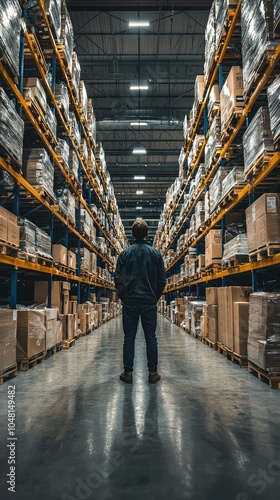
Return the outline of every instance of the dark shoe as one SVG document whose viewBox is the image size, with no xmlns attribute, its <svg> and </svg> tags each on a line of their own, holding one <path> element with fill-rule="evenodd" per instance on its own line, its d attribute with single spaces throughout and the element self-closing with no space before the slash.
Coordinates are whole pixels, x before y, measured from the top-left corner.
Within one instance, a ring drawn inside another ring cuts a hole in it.
<svg viewBox="0 0 280 500">
<path fill-rule="evenodd" d="M 132 372 L 128 372 L 124 371 L 120 376 L 120 380 L 124 381 L 123 382 L 131 384 L 133 379 L 132 378 Z"/>
<path fill-rule="evenodd" d="M 155 372 L 149 372 L 149 382 L 150 384 L 154 384 L 158 382 L 161 378 L 161 377 L 157 371 Z"/>
</svg>

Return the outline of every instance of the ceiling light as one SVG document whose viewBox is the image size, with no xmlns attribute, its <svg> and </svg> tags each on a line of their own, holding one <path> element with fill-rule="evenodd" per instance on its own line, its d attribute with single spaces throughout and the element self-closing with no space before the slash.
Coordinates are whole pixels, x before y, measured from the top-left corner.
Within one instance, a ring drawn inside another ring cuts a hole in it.
<svg viewBox="0 0 280 500">
<path fill-rule="evenodd" d="M 144 208 L 141 206 L 137 206 L 136 209 L 138 210 L 142 210 Z"/>
<path fill-rule="evenodd" d="M 130 90 L 148 90 L 148 85 L 131 85 L 130 88 Z"/>
<path fill-rule="evenodd" d="M 137 190 L 136 193 L 138 195 L 142 195 L 143 194 L 143 190 Z"/>
<path fill-rule="evenodd" d="M 149 21 L 129 21 L 129 27 L 146 27 L 150 26 L 150 25 Z"/>
<path fill-rule="evenodd" d="M 131 122 L 130 125 L 133 126 L 146 126 L 149 124 L 146 122 Z"/>
<path fill-rule="evenodd" d="M 143 147 L 135 147 L 132 152 L 134 154 L 140 155 L 148 153 L 147 152 L 147 150 Z"/>
<path fill-rule="evenodd" d="M 137 175 L 135 175 L 134 178 L 136 180 L 145 180 L 145 176 Z"/>
</svg>

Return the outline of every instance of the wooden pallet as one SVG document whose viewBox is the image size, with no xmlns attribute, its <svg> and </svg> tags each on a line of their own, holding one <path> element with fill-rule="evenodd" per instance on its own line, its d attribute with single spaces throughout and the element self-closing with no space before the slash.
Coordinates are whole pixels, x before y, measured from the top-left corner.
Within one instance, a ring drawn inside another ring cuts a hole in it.
<svg viewBox="0 0 280 500">
<path fill-rule="evenodd" d="M 217 350 L 217 343 L 213 341 L 212 341 L 208 338 L 207 337 L 203 337 L 202 339 L 202 343 L 206 344 L 207 345 L 215 350 Z"/>
<path fill-rule="evenodd" d="M 221 263 L 214 263 L 206 267 L 205 268 L 205 276 L 208 276 L 220 271 L 221 271 L 222 267 Z"/>
<path fill-rule="evenodd" d="M 238 364 L 241 368 L 243 367 L 247 367 L 248 365 L 248 360 L 247 356 L 243 355 L 240 355 L 234 352 L 229 351 L 227 355 L 227 358 L 231 360 L 234 363 Z"/>
<path fill-rule="evenodd" d="M 19 75 L 18 70 L 19 69 L 15 68 L 12 60 L 3 50 L 4 49 L 0 48 L 0 58 L 1 62 L 9 75 L 16 85 L 17 84 L 18 84 Z"/>
<path fill-rule="evenodd" d="M 225 345 L 219 342 L 217 342 L 217 351 L 222 354 L 226 357 L 227 357 L 228 352 L 231 352 Z"/>
<path fill-rule="evenodd" d="M 269 384 L 269 387 L 274 388 L 280 389 L 280 372 L 269 372 L 264 370 L 256 365 L 250 361 L 248 361 L 248 371 L 258 377 L 258 379 L 264 381 Z"/>
<path fill-rule="evenodd" d="M 5 255 L 9 255 L 15 257 L 16 257 L 18 253 L 19 247 L 6 241 L 0 239 L 0 254 Z"/>
<path fill-rule="evenodd" d="M 21 250 L 18 256 L 19 259 L 25 260 L 32 263 L 37 263 L 37 255 L 34 253 L 33 253 L 22 251 Z"/>
<path fill-rule="evenodd" d="M 53 260 L 44 256 L 41 255 L 37 255 L 37 263 L 43 266 L 48 267 L 53 267 Z"/>
<path fill-rule="evenodd" d="M 31 368 L 35 366 L 39 363 L 44 362 L 44 361 L 46 357 L 46 351 L 44 351 L 30 358 L 19 359 L 17 360 L 18 368 L 19 371 L 27 371 Z"/>
<path fill-rule="evenodd" d="M 1 143 L 0 146 L 0 156 L 4 159 L 6 163 L 16 169 L 16 170 L 21 172 L 22 163 L 21 159 L 18 159 L 15 155 L 9 148 L 8 144 L 5 144 Z"/>
<path fill-rule="evenodd" d="M 232 133 L 244 111 L 244 106 L 235 106 L 231 111 L 231 113 L 228 119 L 226 124 L 225 124 L 221 133 L 222 143 L 226 142 L 229 137 Z"/>
<path fill-rule="evenodd" d="M 39 195 L 50 205 L 54 205 L 55 204 L 55 200 L 54 196 L 47 191 L 43 185 L 33 185 L 32 187 L 36 190 Z M 25 198 L 28 198 L 33 200 L 34 198 L 33 194 L 23 188 L 21 190 L 21 196 Z"/>
<path fill-rule="evenodd" d="M 75 345 L 75 338 L 74 338 L 70 340 L 64 339 L 62 341 L 62 349 L 68 349 L 73 346 Z"/>
<path fill-rule="evenodd" d="M 35 118 L 38 123 L 43 129 L 47 128 L 47 125 L 45 119 L 45 111 L 41 106 L 40 102 L 36 99 L 35 95 L 33 99 L 26 95 L 25 97 L 24 95 L 24 99 L 32 114 Z"/>
<path fill-rule="evenodd" d="M 251 167 L 245 172 L 244 173 L 246 180 L 251 181 L 252 181 L 261 170 L 265 170 L 271 158 L 274 154 L 276 152 L 272 151 L 265 151 L 256 159 Z"/>
<path fill-rule="evenodd" d="M 230 191 L 224 195 L 224 197 L 220 200 L 219 205 L 219 206 L 223 207 L 227 206 L 237 197 L 240 192 L 246 185 L 246 183 L 242 183 L 244 184 L 239 184 L 230 189 Z"/>
<path fill-rule="evenodd" d="M 224 269 L 229 269 L 237 267 L 245 263 L 248 263 L 249 261 L 249 255 L 237 255 L 227 259 L 229 260 L 225 262 L 224 261 L 222 266 L 223 268 Z"/>
<path fill-rule="evenodd" d="M 253 262 L 260 261 L 266 258 L 271 257 L 276 254 L 280 252 L 280 244 L 273 244 L 271 243 L 258 249 L 254 251 L 249 254 L 249 258 L 250 262 Z"/>
<path fill-rule="evenodd" d="M 0 371 L 0 385 L 2 385 L 4 381 L 4 378 L 9 378 L 7 379 L 14 378 L 16 375 L 17 377 L 17 365 L 14 365 L 2 371 Z"/>
<path fill-rule="evenodd" d="M 258 85 L 264 74 L 270 62 L 275 54 L 275 49 L 266 49 L 261 59 L 257 68 L 254 72 L 254 77 L 251 81 L 248 88 L 244 90 L 244 97 L 247 103 L 248 102 L 252 94 Z M 263 90 L 274 80 L 277 69 L 277 64 L 270 77 L 263 88 Z"/>
</svg>

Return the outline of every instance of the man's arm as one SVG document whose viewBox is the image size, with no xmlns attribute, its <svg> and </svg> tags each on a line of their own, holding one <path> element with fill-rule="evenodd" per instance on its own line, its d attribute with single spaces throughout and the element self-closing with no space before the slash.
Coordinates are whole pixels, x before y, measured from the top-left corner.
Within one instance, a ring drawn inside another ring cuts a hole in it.
<svg viewBox="0 0 280 500">
<path fill-rule="evenodd" d="M 165 272 L 163 259 L 161 254 L 159 254 L 158 268 L 157 271 L 157 300 L 159 300 L 160 296 L 161 296 L 165 286 L 166 282 L 166 276 Z"/>
<path fill-rule="evenodd" d="M 123 268 L 122 262 L 121 253 L 118 257 L 116 267 L 114 278 L 115 285 L 116 287 L 116 291 L 118 295 L 118 296 L 122 301 L 124 289 L 124 285 L 122 279 L 122 266 Z"/>
</svg>

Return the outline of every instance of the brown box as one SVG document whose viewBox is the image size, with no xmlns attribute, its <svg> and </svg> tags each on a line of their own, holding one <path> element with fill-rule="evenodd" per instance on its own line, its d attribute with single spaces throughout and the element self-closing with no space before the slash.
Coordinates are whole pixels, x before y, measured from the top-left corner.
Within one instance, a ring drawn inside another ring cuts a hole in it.
<svg viewBox="0 0 280 500">
<path fill-rule="evenodd" d="M 230 71 L 228 76 L 221 91 L 220 98 L 221 120 L 221 128 L 222 134 L 224 130 L 226 130 L 227 126 L 230 121 L 234 108 L 238 107 L 241 108 L 245 106 L 243 91 L 243 71 L 241 67 L 237 66 L 233 66 Z"/>
<path fill-rule="evenodd" d="M 51 308 L 47 308 L 45 311 L 45 316 L 46 336 L 45 335 L 46 350 L 47 350 L 56 345 L 57 341 L 56 325 L 57 321 L 58 309 L 54 308 L 50 309 Z"/>
<path fill-rule="evenodd" d="M 7 242 L 7 221 L 6 217 L 2 217 L 4 216 L 0 213 L 0 237 L 1 241 L 6 242 Z"/>
<path fill-rule="evenodd" d="M 213 264 L 217 264 L 221 263 L 222 257 L 222 244 L 212 244 L 205 248 L 205 266 L 207 267 Z"/>
<path fill-rule="evenodd" d="M 0 227 L 1 235 L 0 239 L 4 241 L 12 244 L 17 247 L 19 247 L 20 229 L 18 225 L 18 220 L 16 216 L 1 206 L 0 209 Z"/>
<path fill-rule="evenodd" d="M 208 308 L 208 333 L 207 337 L 213 342 L 217 343 L 218 325 L 218 306 L 216 305 L 209 305 Z"/>
<path fill-rule="evenodd" d="M 217 337 L 217 341 L 223 344 L 225 344 L 225 335 L 226 325 L 225 304 L 225 295 L 224 288 L 220 287 L 218 288 L 217 289 L 217 293 L 218 315 L 218 322 Z"/>
<path fill-rule="evenodd" d="M 202 254 L 198 256 L 198 264 L 197 271 L 200 272 L 204 270 L 205 268 L 205 254 Z"/>
<path fill-rule="evenodd" d="M 251 289 L 247 287 L 233 286 L 230 287 L 225 287 L 224 290 L 225 295 L 224 296 L 225 299 L 224 304 L 224 311 L 226 320 L 225 337 L 225 344 L 230 350 L 234 351 L 234 339 L 233 341 L 234 333 L 234 302 L 248 302 L 248 293 Z"/>
<path fill-rule="evenodd" d="M 44 351 L 45 349 L 45 334 L 46 330 L 45 323 L 45 310 L 39 309 L 37 310 L 33 309 L 31 310 L 18 310 L 17 313 L 18 317 L 17 332 L 17 359 L 29 358 Z"/>
<path fill-rule="evenodd" d="M 69 313 L 72 314 L 76 315 L 77 313 L 77 301 L 71 301 L 73 300 L 69 301 Z"/>
<path fill-rule="evenodd" d="M 67 266 L 67 250 L 65 246 L 58 244 L 54 244 L 56 245 L 52 245 L 52 255 L 55 263 L 58 263 L 62 265 Z"/>
<path fill-rule="evenodd" d="M 90 301 L 93 303 L 97 302 L 96 301 L 96 294 L 94 293 L 90 293 Z M 116 297 L 116 293 L 114 291 L 112 294 L 113 297 L 114 293 Z"/>
<path fill-rule="evenodd" d="M 80 323 L 80 331 L 81 329 L 82 333 L 86 333 L 87 329 L 86 328 L 86 314 L 87 314 L 85 310 L 79 310 L 78 316 Z"/>
<path fill-rule="evenodd" d="M 60 320 L 61 321 L 56 321 L 56 344 L 58 344 L 62 342 L 63 336 L 63 319 L 62 321 Z"/>
<path fill-rule="evenodd" d="M 10 222 L 8 219 L 7 232 L 7 238 L 8 242 L 16 246 L 17 247 L 19 247 L 20 235 L 20 228 L 17 223 Z"/>
<path fill-rule="evenodd" d="M 70 340 L 74 338 L 74 318 L 73 314 L 67 314 L 65 315 L 66 319 L 66 337 L 69 341 Z"/>
<path fill-rule="evenodd" d="M 38 303 L 39 304 L 43 304 L 47 305 L 48 299 L 48 282 L 46 281 L 35 281 L 34 284 L 34 301 Z M 53 281 L 52 284 L 52 307 L 58 307 L 59 311 L 62 312 L 61 293 L 61 282 L 59 281 Z"/>
<path fill-rule="evenodd" d="M 233 306 L 234 318 L 233 326 L 234 334 L 234 342 L 233 349 L 236 354 L 247 356 L 248 329 L 249 327 L 249 302 L 234 302 Z"/>
<path fill-rule="evenodd" d="M 62 296 L 62 312 L 64 315 L 68 315 L 69 313 L 69 293 L 70 292 L 66 291 L 65 292 Z"/>
<path fill-rule="evenodd" d="M 209 247 L 210 245 L 217 244 L 221 244 L 222 242 L 222 235 L 221 230 L 210 230 L 205 237 L 205 247 Z"/>
<path fill-rule="evenodd" d="M 206 291 L 206 301 L 208 305 L 217 305 L 218 303 L 218 297 L 217 292 L 218 288 L 216 287 L 208 287 L 210 288 L 206 288 L 205 293 Z"/>
<path fill-rule="evenodd" d="M 77 270 L 76 269 L 76 254 L 73 252 L 69 250 L 67 252 L 67 266 L 71 269 Z"/>
<path fill-rule="evenodd" d="M 0 309 L 0 371 L 4 371 L 12 366 L 16 365 L 16 343 L 17 321 L 17 311 L 10 309 Z"/>
<path fill-rule="evenodd" d="M 276 193 L 267 194 L 265 193 L 246 209 L 246 221 L 248 240 L 248 247 L 249 253 L 269 244 L 280 244 L 280 195 Z"/>
<path fill-rule="evenodd" d="M 66 290 L 70 291 L 71 287 L 71 286 L 70 282 L 66 281 L 62 281 L 61 284 L 61 290 L 64 291 L 62 290 Z"/>
<path fill-rule="evenodd" d="M 177 306 L 182 305 L 184 305 L 184 298 L 176 298 L 175 301 L 176 299 Z"/>
<path fill-rule="evenodd" d="M 204 337 L 207 337 L 208 335 L 208 330 L 209 326 L 208 325 L 209 321 L 208 308 L 208 304 L 204 304 L 203 307 L 204 326 Z"/>
</svg>

